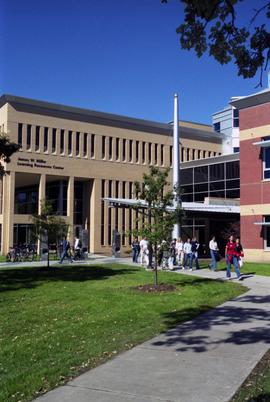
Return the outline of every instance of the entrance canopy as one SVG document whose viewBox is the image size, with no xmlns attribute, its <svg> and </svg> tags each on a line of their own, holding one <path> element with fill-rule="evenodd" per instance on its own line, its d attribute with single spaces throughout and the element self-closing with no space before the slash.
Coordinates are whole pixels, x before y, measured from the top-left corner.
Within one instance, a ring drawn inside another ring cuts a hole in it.
<svg viewBox="0 0 270 402">
<path fill-rule="evenodd" d="M 214 213 L 221 213 L 240 214 L 240 205 L 228 204 L 228 198 L 224 204 L 213 204 L 194 202 L 182 202 L 182 208 L 187 211 Z M 143 208 L 147 208 L 147 203 L 142 200 L 135 199 L 131 199 L 111 198 L 106 197 L 102 199 L 112 207 L 133 207 L 137 206 Z M 168 210 L 174 210 L 174 207 L 169 207 Z"/>
</svg>

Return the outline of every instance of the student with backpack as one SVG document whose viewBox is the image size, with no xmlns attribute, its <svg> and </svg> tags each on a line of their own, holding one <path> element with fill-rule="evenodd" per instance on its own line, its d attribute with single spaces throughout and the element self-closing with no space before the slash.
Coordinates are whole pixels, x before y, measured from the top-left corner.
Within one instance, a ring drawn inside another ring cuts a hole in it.
<svg viewBox="0 0 270 402">
<path fill-rule="evenodd" d="M 63 249 L 61 258 L 59 262 L 59 264 L 62 264 L 64 259 L 67 258 L 70 262 L 74 262 L 73 261 L 70 255 L 70 242 L 68 241 L 66 236 L 64 236 L 62 243 L 62 249 Z"/>
</svg>

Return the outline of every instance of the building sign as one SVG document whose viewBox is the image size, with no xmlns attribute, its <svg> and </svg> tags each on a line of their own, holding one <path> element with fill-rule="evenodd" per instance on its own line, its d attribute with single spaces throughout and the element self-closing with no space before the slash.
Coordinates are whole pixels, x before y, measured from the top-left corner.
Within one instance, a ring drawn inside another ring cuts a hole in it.
<svg viewBox="0 0 270 402">
<path fill-rule="evenodd" d="M 17 166 L 22 166 L 34 168 L 42 168 L 58 170 L 63 170 L 64 168 L 64 167 L 56 165 L 51 165 L 47 164 L 47 161 L 43 159 L 31 158 L 25 158 L 19 157 L 17 162 Z"/>
</svg>

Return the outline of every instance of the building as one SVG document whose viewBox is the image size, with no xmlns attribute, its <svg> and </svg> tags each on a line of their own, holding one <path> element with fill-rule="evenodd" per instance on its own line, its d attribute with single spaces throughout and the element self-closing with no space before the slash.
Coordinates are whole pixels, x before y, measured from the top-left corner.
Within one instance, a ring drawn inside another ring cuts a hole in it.
<svg viewBox="0 0 270 402">
<path fill-rule="evenodd" d="M 122 235 L 132 229 L 134 211 L 118 208 L 106 208 L 103 197 L 132 198 L 135 180 L 140 181 L 145 170 L 151 165 L 170 167 L 172 163 L 172 125 L 165 124 L 61 105 L 8 95 L 3 95 L 0 99 L 0 121 L 1 131 L 6 132 L 12 141 L 19 143 L 21 147 L 20 151 L 13 155 L 10 163 L 4 166 L 6 173 L 1 181 L 0 200 L 1 253 L 5 254 L 13 244 L 30 241 L 32 231 L 31 216 L 40 209 L 40 201 L 45 198 L 52 200 L 55 213 L 63 217 L 69 225 L 69 236 L 72 243 L 75 235 L 80 235 L 83 239 L 84 245 L 92 252 L 110 253 L 112 243 L 112 232 L 115 228 L 122 234 L 121 239 L 122 249 L 129 249 L 131 237 Z M 189 122 L 180 122 L 181 138 L 181 159 L 188 162 L 221 155 L 223 136 L 215 133 L 210 126 Z"/>
<path fill-rule="evenodd" d="M 232 106 L 239 110 L 240 130 L 240 203 L 241 225 L 241 236 L 245 251 L 245 258 L 250 261 L 265 261 L 270 262 L 270 88 L 259 92 L 239 99 L 232 102 Z"/>
<path fill-rule="evenodd" d="M 222 110 L 214 113 L 212 117 L 213 128 L 215 132 L 220 133 L 224 135 L 223 150 L 223 154 L 229 154 L 239 152 L 239 112 L 237 108 L 231 104 Z"/>
</svg>

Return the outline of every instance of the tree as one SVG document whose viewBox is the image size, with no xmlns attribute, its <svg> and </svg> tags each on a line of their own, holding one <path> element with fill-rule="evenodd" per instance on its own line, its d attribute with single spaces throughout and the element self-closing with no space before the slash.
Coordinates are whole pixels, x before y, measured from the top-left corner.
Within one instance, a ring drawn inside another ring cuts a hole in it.
<svg viewBox="0 0 270 402">
<path fill-rule="evenodd" d="M 208 51 L 210 56 L 214 57 L 220 64 L 226 64 L 233 60 L 238 69 L 238 75 L 247 78 L 253 77 L 260 70 L 260 85 L 262 85 L 262 80 L 263 70 L 266 70 L 270 55 L 270 34 L 267 28 L 268 20 L 270 17 L 270 2 L 265 2 L 265 4 L 259 8 L 253 8 L 251 12 L 249 24 L 242 25 L 237 18 L 237 6 L 246 0 L 180 0 L 184 5 L 184 22 L 180 24 L 176 31 L 180 37 L 180 44 L 182 48 L 187 50 L 194 49 L 198 57 L 201 57 L 204 53 Z M 257 24 L 257 20 L 259 16 L 265 20 Z M 167 3 L 169 0 L 161 0 L 162 3 Z"/>
<path fill-rule="evenodd" d="M 68 230 L 68 226 L 64 220 L 64 219 L 60 217 L 53 214 L 53 210 L 52 203 L 48 200 L 45 199 L 41 201 L 41 209 L 40 214 L 35 214 L 32 216 L 32 220 L 34 227 L 34 236 L 38 239 L 43 241 L 41 242 L 46 242 L 48 252 L 47 259 L 47 266 L 49 269 L 49 244 L 54 242 L 57 243 L 59 239 L 64 235 L 66 235 Z"/>
<path fill-rule="evenodd" d="M 133 236 L 145 236 L 153 247 L 153 254 L 155 263 L 154 268 L 154 285 L 157 286 L 158 282 L 158 273 L 157 269 L 158 253 L 158 245 L 164 240 L 169 241 L 171 240 L 173 225 L 181 219 L 181 210 L 179 209 L 175 210 L 172 208 L 175 195 L 175 191 L 168 189 L 169 183 L 167 180 L 169 172 L 169 169 L 163 170 L 151 166 L 148 174 L 143 174 L 143 182 L 141 183 L 135 182 L 135 189 L 139 202 L 134 208 L 138 213 L 138 223 L 140 223 L 141 228 L 133 230 Z"/>
<path fill-rule="evenodd" d="M 19 150 L 20 146 L 19 145 L 15 143 L 10 141 L 6 133 L 0 132 L 0 160 L 1 160 L 6 163 L 9 163 L 11 155 Z M 1 163 L 0 165 L 0 175 L 4 175 L 4 169 Z"/>
</svg>

